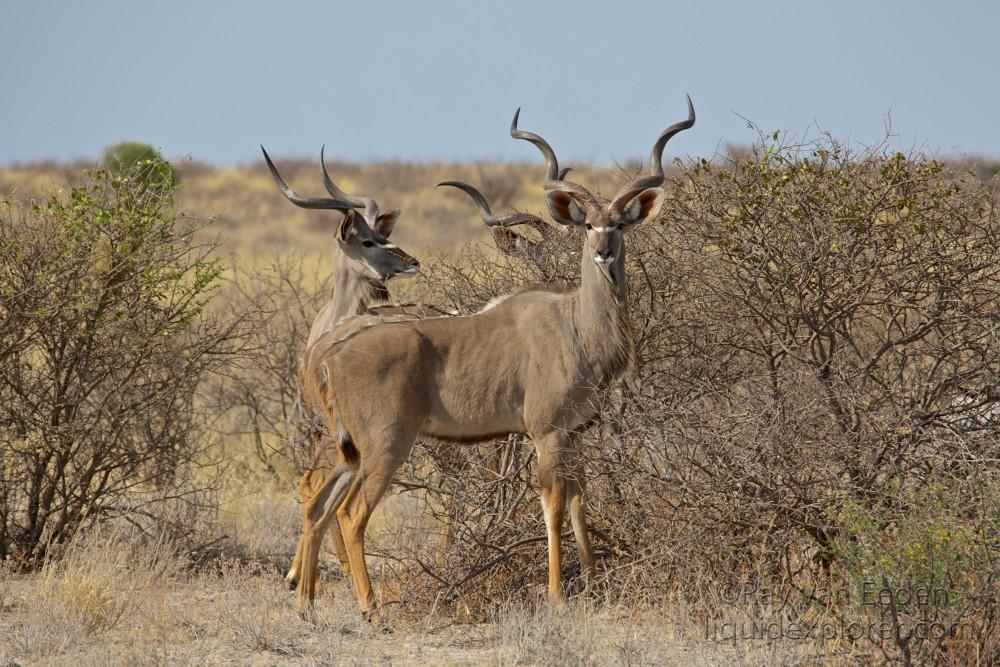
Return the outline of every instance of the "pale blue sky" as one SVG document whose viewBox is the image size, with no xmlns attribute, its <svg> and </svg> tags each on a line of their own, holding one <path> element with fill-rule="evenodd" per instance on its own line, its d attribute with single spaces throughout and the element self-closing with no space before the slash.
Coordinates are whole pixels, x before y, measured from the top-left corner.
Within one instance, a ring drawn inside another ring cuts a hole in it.
<svg viewBox="0 0 1000 667">
<path fill-rule="evenodd" d="M 186 156 L 226 166 L 258 159 L 260 142 L 276 155 L 314 157 L 325 141 L 329 156 L 350 160 L 397 158 L 409 160 L 538 159 L 534 148 L 506 136 L 514 108 L 523 105 L 521 126 L 546 135 L 562 158 L 607 163 L 642 157 L 661 128 L 685 115 L 684 92 L 691 94 L 700 118 L 695 129 L 675 138 L 669 152 L 707 156 L 726 143 L 750 143 L 755 136 L 740 115 L 764 128 L 816 135 L 816 124 L 845 139 L 868 143 L 880 138 L 888 111 L 900 146 L 923 146 L 934 151 L 1000 156 L 1000 2 L 855 1 L 821 2 L 657 2 L 580 0 L 576 2 L 370 1 L 275 1 L 0 0 L 0 164 L 48 159 L 97 158 L 106 145 L 127 139 L 153 143 L 172 159 Z"/>
</svg>

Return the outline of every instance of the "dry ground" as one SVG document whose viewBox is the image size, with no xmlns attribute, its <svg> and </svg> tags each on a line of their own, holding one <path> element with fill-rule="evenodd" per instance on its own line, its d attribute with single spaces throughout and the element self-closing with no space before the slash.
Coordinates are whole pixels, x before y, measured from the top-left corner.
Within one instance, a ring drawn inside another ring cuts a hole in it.
<svg viewBox="0 0 1000 667">
<path fill-rule="evenodd" d="M 236 487 L 227 490 L 217 525 L 210 532 L 228 535 L 221 555 L 196 567 L 167 542 L 142 535 L 127 525 L 73 544 L 59 559 L 34 574 L 13 574 L 0 569 L 0 667 L 19 665 L 369 665 L 750 665 L 839 664 L 822 660 L 823 647 L 803 642 L 728 642 L 705 638 L 705 625 L 679 606 L 646 610 L 627 609 L 601 600 L 599 596 L 572 599 L 564 610 L 553 609 L 542 602 L 544 581 L 526 598 L 537 602 L 528 604 L 499 601 L 490 622 L 464 622 L 440 613 L 417 619 L 403 617 L 387 609 L 393 631 L 383 634 L 360 617 L 349 581 L 341 576 L 334 558 L 322 572 L 315 625 L 299 619 L 295 597 L 282 578 L 294 548 L 300 518 L 292 489 L 271 488 L 251 494 Z M 419 505 L 403 495 L 393 495 L 380 505 L 369 529 L 369 550 L 391 554 L 415 539 L 427 539 L 420 531 Z M 377 582 L 385 561 L 369 558 Z M 413 530 L 398 531 L 400 520 Z"/>
<path fill-rule="evenodd" d="M 291 594 L 284 589 L 277 574 L 254 572 L 253 568 L 232 566 L 219 575 L 186 576 L 169 582 L 160 582 L 140 596 L 144 599 L 129 599 L 127 616 L 118 620 L 111 629 L 97 631 L 83 614 L 83 602 L 60 599 L 62 595 L 82 594 L 77 590 L 46 591 L 57 598 L 36 599 L 41 587 L 37 579 L 17 579 L 8 586 L 8 611 L 0 618 L 0 664 L 719 664 L 728 661 L 722 648 L 704 643 L 657 619 L 624 619 L 607 610 L 598 611 L 576 605 L 564 613 L 536 612 L 513 608 L 491 624 L 450 625 L 448 619 L 432 618 L 417 624 L 396 624 L 394 631 L 386 635 L 375 632 L 359 617 L 344 581 L 333 583 L 334 597 L 328 595 L 318 601 L 319 621 L 314 626 L 297 619 Z M 136 593 L 121 593 L 122 597 L 138 598 Z"/>
<path fill-rule="evenodd" d="M 3 572 L 0 581 L 0 665 L 187 665 L 220 664 L 284 665 L 371 664 L 402 665 L 578 665 L 601 664 L 646 665 L 785 664 L 807 660 L 809 646 L 757 644 L 732 646 L 704 639 L 704 631 L 679 608 L 672 613 L 632 612 L 593 600 L 573 599 L 565 610 L 499 603 L 491 623 L 462 623 L 437 614 L 419 620 L 392 617 L 392 632 L 380 633 L 360 617 L 348 582 L 330 569 L 323 575 L 315 625 L 297 616 L 295 597 L 282 581 L 283 568 L 294 544 L 295 506 L 292 496 L 274 492 L 223 513 L 232 544 L 257 557 L 238 559 L 222 557 L 196 569 L 166 543 L 124 529 L 74 544 L 60 560 L 29 576 Z M 391 549 L 391 537 L 376 521 L 372 531 L 373 546 Z M 398 498 L 386 505 L 392 514 L 409 512 Z"/>
</svg>

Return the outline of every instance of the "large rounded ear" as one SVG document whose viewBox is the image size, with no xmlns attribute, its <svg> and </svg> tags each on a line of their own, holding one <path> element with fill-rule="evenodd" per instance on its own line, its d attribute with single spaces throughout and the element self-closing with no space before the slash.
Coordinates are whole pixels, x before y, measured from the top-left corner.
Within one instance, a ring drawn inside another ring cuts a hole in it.
<svg viewBox="0 0 1000 667">
<path fill-rule="evenodd" d="M 623 211 L 624 218 L 626 223 L 631 225 L 640 223 L 657 215 L 661 209 L 665 199 L 665 193 L 663 189 L 659 187 L 647 188 L 634 197 L 628 204 Z"/>
<path fill-rule="evenodd" d="M 573 195 L 561 190 L 551 190 L 546 193 L 546 201 L 551 217 L 557 222 L 564 225 L 580 226 L 586 223 L 586 211 Z"/>
<path fill-rule="evenodd" d="M 392 232 L 397 221 L 401 214 L 401 210 L 397 208 L 379 215 L 375 222 L 374 231 L 384 238 L 388 238 Z"/>
<path fill-rule="evenodd" d="M 364 234 L 368 231 L 367 226 L 362 217 L 353 210 L 348 210 L 345 215 L 343 220 L 340 225 L 337 236 L 339 242 L 344 243 L 349 243 L 353 238 Z"/>
</svg>

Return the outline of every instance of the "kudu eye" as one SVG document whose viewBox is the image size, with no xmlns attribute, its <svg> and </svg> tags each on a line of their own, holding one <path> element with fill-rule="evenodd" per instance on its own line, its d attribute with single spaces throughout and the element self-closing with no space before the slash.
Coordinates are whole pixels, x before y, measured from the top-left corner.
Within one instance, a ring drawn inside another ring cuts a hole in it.
<svg viewBox="0 0 1000 667">
<path fill-rule="evenodd" d="M 362 240 L 362 245 L 367 248 L 373 247 L 374 243 L 370 240 L 364 240 L 363 242 Z"/>
<path fill-rule="evenodd" d="M 588 230 L 592 230 L 593 228 L 592 224 L 590 223 L 586 223 L 586 229 Z"/>
</svg>

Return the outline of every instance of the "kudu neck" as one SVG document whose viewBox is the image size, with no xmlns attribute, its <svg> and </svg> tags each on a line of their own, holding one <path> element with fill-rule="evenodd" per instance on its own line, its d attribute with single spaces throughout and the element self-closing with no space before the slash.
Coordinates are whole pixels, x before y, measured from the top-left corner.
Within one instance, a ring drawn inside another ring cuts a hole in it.
<svg viewBox="0 0 1000 667">
<path fill-rule="evenodd" d="M 343 320 L 352 317 L 365 314 L 369 307 L 383 304 L 387 302 L 389 297 L 388 291 L 384 283 L 366 276 L 357 272 L 348 258 L 338 250 L 335 254 L 332 273 L 333 279 L 333 298 L 335 305 L 333 316 L 333 321 L 338 323 Z"/>
<path fill-rule="evenodd" d="M 625 271 L 625 250 L 623 245 L 610 270 L 611 279 L 595 264 L 589 242 L 585 240 L 581 261 L 581 281 L 577 296 L 574 321 L 581 346 L 598 383 L 606 383 L 621 374 L 631 361 L 634 345 L 628 313 L 627 282 Z"/>
</svg>

